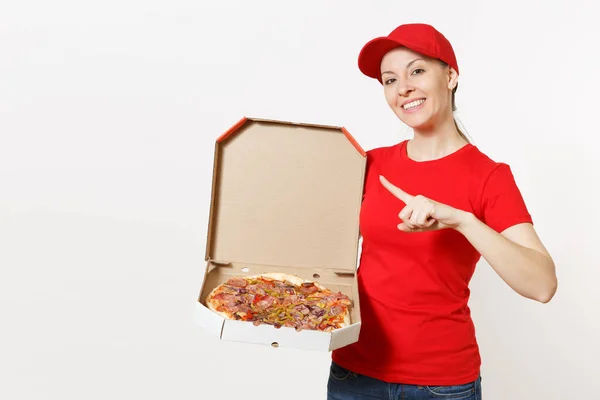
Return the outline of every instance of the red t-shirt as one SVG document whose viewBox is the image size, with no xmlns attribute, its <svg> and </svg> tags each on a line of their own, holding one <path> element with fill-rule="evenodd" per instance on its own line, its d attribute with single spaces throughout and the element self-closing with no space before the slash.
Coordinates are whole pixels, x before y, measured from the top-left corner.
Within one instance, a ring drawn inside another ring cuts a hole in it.
<svg viewBox="0 0 600 400">
<path fill-rule="evenodd" d="M 473 214 L 497 232 L 519 223 L 533 222 L 508 165 L 495 162 L 478 150 L 476 146 L 468 144 L 451 154 L 436 160 L 420 162 L 409 159 L 404 141 L 396 145 L 375 149 L 367 152 L 367 168 L 363 201 L 360 216 L 360 228 L 363 238 L 362 251 L 358 273 L 362 326 L 358 342 L 334 351 L 332 357 L 336 363 L 355 372 L 389 382 L 428 385 L 456 385 L 471 382 L 479 376 L 480 355 L 468 304 L 470 293 L 468 286 L 476 265 L 481 256 L 462 234 L 453 229 L 414 233 L 398 231 L 399 213 L 405 204 L 381 186 L 378 175 L 383 175 L 392 183 L 412 195 L 421 195 Z"/>
</svg>

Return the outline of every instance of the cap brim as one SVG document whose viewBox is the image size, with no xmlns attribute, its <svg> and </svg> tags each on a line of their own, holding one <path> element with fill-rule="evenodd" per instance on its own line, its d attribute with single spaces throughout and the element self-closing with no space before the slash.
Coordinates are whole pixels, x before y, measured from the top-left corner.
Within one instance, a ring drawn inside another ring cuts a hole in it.
<svg viewBox="0 0 600 400">
<path fill-rule="evenodd" d="M 379 37 L 370 41 L 364 45 L 359 54 L 358 61 L 358 66 L 361 72 L 367 76 L 379 80 L 381 83 L 381 73 L 380 69 L 381 61 L 385 54 L 391 50 L 398 47 L 404 46 L 403 44 L 391 39 L 387 37 Z"/>
<path fill-rule="evenodd" d="M 376 79 L 382 84 L 381 73 L 381 62 L 386 53 L 395 48 L 400 47 L 406 47 L 425 56 L 433 56 L 422 49 L 419 49 L 415 46 L 385 37 L 378 37 L 368 42 L 364 45 L 359 54 L 358 61 L 358 66 L 362 73 L 369 77 Z"/>
</svg>

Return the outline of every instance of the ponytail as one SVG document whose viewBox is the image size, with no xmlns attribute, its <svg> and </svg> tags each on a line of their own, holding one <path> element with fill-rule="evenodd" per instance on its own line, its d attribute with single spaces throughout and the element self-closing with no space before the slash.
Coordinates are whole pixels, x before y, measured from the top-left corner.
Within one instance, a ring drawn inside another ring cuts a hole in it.
<svg viewBox="0 0 600 400">
<path fill-rule="evenodd" d="M 470 141 L 465 134 L 459 127 L 455 118 L 454 119 L 454 123 L 456 128 L 458 132 L 461 137 L 462 138 L 468 143 L 470 143 Z"/>
<path fill-rule="evenodd" d="M 456 118 L 454 118 L 454 122 L 456 129 L 458 132 L 461 138 L 463 138 L 467 143 L 471 143 L 470 141 L 464 132 L 460 129 L 456 120 Z M 455 94 L 457 90 L 458 86 L 458 84 L 456 84 L 456 85 L 452 91 L 452 112 L 456 111 Z M 448 64 L 442 61 L 440 61 L 444 66 L 448 66 Z"/>
</svg>

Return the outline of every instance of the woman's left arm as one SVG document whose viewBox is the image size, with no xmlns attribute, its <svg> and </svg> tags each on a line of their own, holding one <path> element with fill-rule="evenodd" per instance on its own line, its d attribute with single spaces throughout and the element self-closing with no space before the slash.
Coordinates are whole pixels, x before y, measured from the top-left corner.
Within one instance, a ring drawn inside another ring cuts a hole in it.
<svg viewBox="0 0 600 400">
<path fill-rule="evenodd" d="M 550 302 L 557 289 L 557 279 L 553 260 L 539 238 L 532 224 L 528 223 L 523 223 L 512 226 L 499 233 L 488 226 L 471 214 L 463 211 L 458 224 L 453 228 L 464 235 L 467 239 L 498 274 L 510 287 L 522 296 L 544 303 Z"/>
<path fill-rule="evenodd" d="M 392 184 L 384 177 L 380 177 L 382 184 L 393 195 L 405 203 L 406 205 L 399 214 L 400 222 L 398 229 L 405 232 L 418 232 L 450 228 L 462 233 L 481 255 L 510 287 L 522 296 L 544 303 L 550 302 L 557 289 L 557 279 L 553 260 L 539 238 L 531 223 L 520 223 L 505 229 L 500 233 L 481 221 L 473 214 L 438 202 L 420 195 L 413 196 Z"/>
</svg>

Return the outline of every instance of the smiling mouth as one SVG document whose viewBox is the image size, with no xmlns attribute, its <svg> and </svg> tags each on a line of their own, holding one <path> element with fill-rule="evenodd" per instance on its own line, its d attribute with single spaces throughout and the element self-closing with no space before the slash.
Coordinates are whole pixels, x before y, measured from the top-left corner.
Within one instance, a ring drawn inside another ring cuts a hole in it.
<svg viewBox="0 0 600 400">
<path fill-rule="evenodd" d="M 403 109 L 409 111 L 418 107 L 425 102 L 425 99 L 420 99 L 413 101 L 402 106 Z"/>
</svg>

